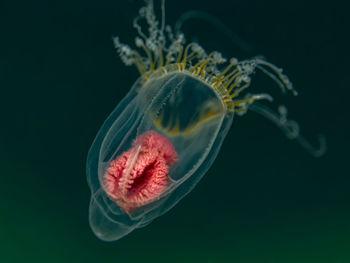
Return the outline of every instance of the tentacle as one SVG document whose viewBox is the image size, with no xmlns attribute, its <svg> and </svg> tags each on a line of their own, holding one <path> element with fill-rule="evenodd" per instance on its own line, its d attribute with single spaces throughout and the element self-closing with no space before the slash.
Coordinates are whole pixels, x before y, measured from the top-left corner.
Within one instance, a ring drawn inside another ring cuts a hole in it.
<svg viewBox="0 0 350 263">
<path fill-rule="evenodd" d="M 249 111 L 250 110 L 259 114 L 266 118 L 272 122 L 278 127 L 279 127 L 288 139 L 295 140 L 306 150 L 314 157 L 320 157 L 324 155 L 326 151 L 327 147 L 326 140 L 325 136 L 321 134 L 319 136 L 319 142 L 318 146 L 313 146 L 305 137 L 300 134 L 300 129 L 299 125 L 296 121 L 287 119 L 287 108 L 283 106 L 279 107 L 278 114 L 266 106 L 262 104 L 258 103 L 254 103 L 249 106 Z"/>
</svg>

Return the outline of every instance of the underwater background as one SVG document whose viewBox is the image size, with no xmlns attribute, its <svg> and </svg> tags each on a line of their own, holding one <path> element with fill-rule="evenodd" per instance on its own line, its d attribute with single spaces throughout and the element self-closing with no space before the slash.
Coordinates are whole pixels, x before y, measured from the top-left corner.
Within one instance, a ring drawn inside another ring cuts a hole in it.
<svg viewBox="0 0 350 263">
<path fill-rule="evenodd" d="M 136 69 L 125 67 L 117 55 L 111 37 L 118 35 L 124 43 L 131 43 L 136 35 L 131 22 L 144 2 L 128 0 L 127 1 L 0 1 L 0 86 L 1 92 L 0 181 L 0 262 L 85 262 L 184 262 L 303 263 L 350 262 L 350 242 L 349 101 L 350 90 L 348 29 L 349 23 L 348 13 L 343 1 L 322 2 L 316 1 L 198 1 L 166 1 L 166 22 L 172 26 L 181 14 L 189 10 L 200 10 L 215 16 L 232 30 L 231 35 L 224 34 L 212 24 L 202 20 L 189 20 L 183 27 L 187 40 L 197 40 L 208 51 L 219 50 L 227 57 L 234 56 L 241 59 L 262 55 L 269 61 L 283 68 L 299 92 L 299 96 L 281 95 L 274 82 L 257 73 L 251 87 L 271 92 L 275 99 L 275 108 L 281 103 L 289 108 L 289 117 L 299 122 L 302 134 L 316 144 L 318 133 L 326 134 L 328 146 L 327 154 L 320 158 L 313 158 L 295 142 L 289 140 L 272 123 L 253 113 L 236 118 L 217 158 L 213 165 L 194 190 L 172 209 L 146 227 L 135 231 L 117 242 L 102 242 L 94 236 L 88 224 L 88 211 L 90 192 L 86 181 L 85 168 L 87 152 L 98 130 L 108 115 L 125 95 L 138 76 Z M 160 1 L 155 0 L 156 11 L 159 16 Z M 234 40 L 233 33 L 242 43 Z"/>
</svg>

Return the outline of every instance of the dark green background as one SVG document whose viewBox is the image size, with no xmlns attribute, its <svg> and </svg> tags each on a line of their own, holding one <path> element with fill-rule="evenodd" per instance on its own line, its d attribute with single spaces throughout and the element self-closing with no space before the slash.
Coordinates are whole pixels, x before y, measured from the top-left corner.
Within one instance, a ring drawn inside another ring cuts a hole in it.
<svg viewBox="0 0 350 263">
<path fill-rule="evenodd" d="M 253 113 L 236 119 L 213 166 L 194 190 L 174 208 L 145 228 L 135 231 L 120 241 L 111 243 L 102 242 L 93 235 L 88 224 L 88 208 L 90 195 L 85 176 L 85 162 L 88 149 L 103 121 L 124 96 L 138 76 L 135 69 L 125 67 L 116 54 L 111 39 L 112 35 L 119 35 L 124 42 L 132 41 L 136 33 L 132 30 L 132 20 L 143 2 L 139 1 L 0 1 L 0 87 L 1 91 L 0 184 L 0 262 L 192 262 L 252 262 L 257 263 L 350 262 L 349 123 L 349 46 L 346 42 L 349 32 L 348 13 L 343 1 L 327 1 L 324 5 L 318 1 L 299 2 L 295 1 L 166 1 L 167 21 L 173 24 L 179 16 L 187 10 L 196 9 L 208 12 L 218 17 L 243 39 L 254 47 L 250 53 L 239 49 L 214 27 L 203 21 L 191 21 L 183 28 L 189 39 L 198 39 L 208 50 L 219 49 L 227 56 L 242 58 L 263 54 L 270 61 L 284 68 L 301 95 L 297 97 L 282 96 L 270 81 L 257 73 L 254 86 L 271 91 L 278 102 L 289 105 L 290 117 L 299 121 L 305 135 L 314 142 L 319 131 L 327 135 L 328 141 L 328 155 L 315 160 L 295 143 L 287 140 L 275 126 Z"/>
</svg>

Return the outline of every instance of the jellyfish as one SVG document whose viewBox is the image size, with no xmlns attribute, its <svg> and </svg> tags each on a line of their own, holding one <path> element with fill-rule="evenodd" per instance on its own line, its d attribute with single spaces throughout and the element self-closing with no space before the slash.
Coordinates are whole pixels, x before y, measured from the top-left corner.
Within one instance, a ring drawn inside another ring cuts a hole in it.
<svg viewBox="0 0 350 263">
<path fill-rule="evenodd" d="M 250 86 L 252 74 L 258 70 L 273 80 L 282 91 L 297 94 L 288 77 L 275 65 L 259 57 L 240 61 L 235 58 L 226 59 L 219 51 L 208 52 L 199 44 L 194 42 L 186 43 L 184 34 L 173 31 L 171 27 L 165 24 L 164 0 L 161 5 L 162 15 L 160 22 L 156 18 L 152 0 L 147 0 L 132 24 L 137 32 L 134 48 L 122 43 L 117 36 L 112 40 L 123 63 L 128 66 L 136 66 L 140 75 L 126 96 L 116 107 L 102 125 L 89 151 L 87 161 L 87 178 L 91 193 L 89 212 L 89 221 L 92 230 L 97 237 L 105 241 L 116 241 L 134 230 L 145 226 L 172 208 L 195 187 L 213 163 L 230 128 L 234 115 L 243 116 L 249 110 L 259 113 L 277 125 L 291 139 L 295 139 L 315 156 L 323 155 L 324 147 L 317 149 L 299 134 L 299 127 L 296 122 L 287 119 L 287 109 L 282 105 L 276 113 L 262 103 L 272 101 L 272 96 L 267 93 L 254 93 Z M 143 19 L 148 27 L 146 33 L 140 22 Z"/>
</svg>

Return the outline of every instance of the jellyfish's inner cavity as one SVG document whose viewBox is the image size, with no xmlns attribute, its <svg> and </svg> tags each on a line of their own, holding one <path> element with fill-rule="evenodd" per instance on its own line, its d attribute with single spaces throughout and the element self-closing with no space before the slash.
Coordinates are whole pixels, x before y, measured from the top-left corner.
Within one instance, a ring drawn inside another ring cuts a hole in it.
<svg viewBox="0 0 350 263">
<path fill-rule="evenodd" d="M 167 138 L 156 132 L 151 130 L 144 133 L 137 137 L 132 146 L 129 150 L 123 153 L 111 162 L 104 175 L 104 187 L 106 192 L 110 198 L 117 202 L 120 207 L 126 212 L 149 203 L 156 199 L 163 193 L 167 186 L 169 179 L 168 175 L 170 166 L 177 160 L 177 154 L 173 146 Z"/>
<path fill-rule="evenodd" d="M 222 104 L 217 95 L 208 84 L 196 78 L 184 73 L 178 73 L 174 74 L 169 74 L 169 77 L 164 77 L 164 79 L 173 79 L 167 85 L 172 86 L 172 90 L 167 97 L 161 104 L 155 123 L 168 134 L 172 136 L 182 135 L 191 133 L 195 133 L 199 126 L 212 118 L 222 114 L 223 110 Z"/>
<path fill-rule="evenodd" d="M 143 118 L 138 127 L 139 131 L 155 130 L 166 136 L 169 141 L 175 146 L 178 154 L 178 162 L 171 167 L 169 174 L 172 180 L 178 185 L 191 176 L 202 163 L 210 151 L 226 116 L 226 109 L 220 98 L 218 93 L 204 80 L 198 78 L 185 71 L 179 72 L 174 70 L 159 77 L 150 78 L 140 91 L 138 104 L 141 108 L 145 108 Z"/>
</svg>

